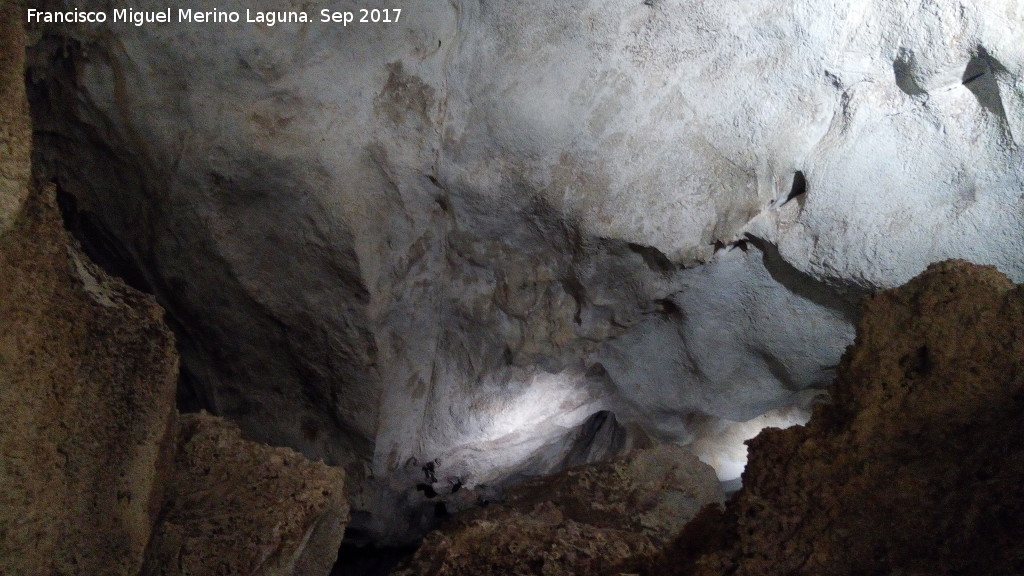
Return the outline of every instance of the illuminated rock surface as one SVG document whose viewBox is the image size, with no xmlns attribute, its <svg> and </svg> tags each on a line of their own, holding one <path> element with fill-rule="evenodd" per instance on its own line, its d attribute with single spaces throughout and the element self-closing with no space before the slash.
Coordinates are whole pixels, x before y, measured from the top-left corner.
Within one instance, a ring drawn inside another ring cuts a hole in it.
<svg viewBox="0 0 1024 576">
<path fill-rule="evenodd" d="M 743 489 L 727 504 L 724 514 L 708 509 L 682 533 L 650 574 L 692 575 L 863 574 L 1019 574 L 1024 572 L 1024 286 L 1015 286 L 995 269 L 954 261 L 935 265 L 903 287 L 867 299 L 855 346 L 845 355 L 833 391 L 834 404 L 818 406 L 808 426 L 765 431 L 753 441 Z"/>
<path fill-rule="evenodd" d="M 900 0 L 866 5 L 836 2 L 530 1 L 481 3 L 436 1 L 409 3 L 397 25 L 233 25 L 67 26 L 41 31 L 29 76 L 42 161 L 77 202 L 81 234 L 93 254 L 158 296 L 178 334 L 184 373 L 181 402 L 237 420 L 248 435 L 347 466 L 355 480 L 356 525 L 395 542 L 416 538 L 387 518 L 408 516 L 425 465 L 468 486 L 498 483 L 532 465 L 593 414 L 609 410 L 623 427 L 662 442 L 688 442 L 718 421 L 743 422 L 792 404 L 806 408 L 809 387 L 823 387 L 852 333 L 858 292 L 903 283 L 935 260 L 953 256 L 998 265 L 1016 280 L 1024 279 L 1022 9 L 1019 2 L 992 0 L 951 5 Z M 165 7 L 145 0 L 135 8 Z"/>
<path fill-rule="evenodd" d="M 439 530 L 430 534 L 412 559 L 396 571 L 394 576 L 494 576 L 516 574 L 575 575 L 632 571 L 642 558 L 653 556 L 704 506 L 725 499 L 712 469 L 683 448 L 666 445 L 634 452 L 625 458 L 573 468 L 553 476 L 529 482 L 515 488 L 504 502 L 463 514 Z"/>
</svg>

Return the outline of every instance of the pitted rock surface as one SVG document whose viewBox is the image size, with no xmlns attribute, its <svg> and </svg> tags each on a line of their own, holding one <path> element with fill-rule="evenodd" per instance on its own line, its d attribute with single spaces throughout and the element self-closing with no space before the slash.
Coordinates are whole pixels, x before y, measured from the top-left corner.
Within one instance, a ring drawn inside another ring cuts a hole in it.
<svg viewBox="0 0 1024 576">
<path fill-rule="evenodd" d="M 163 311 L 151 297 L 135 291 L 88 262 L 61 225 L 52 187 L 35 186 L 27 193 L 11 229 L 0 235 L 0 422 L 0 573 L 30 576 L 108 574 L 115 576 L 137 576 L 158 513 L 172 457 L 177 363 L 173 337 L 162 321 Z"/>
<path fill-rule="evenodd" d="M 343 471 L 312 461 L 290 449 L 271 447 L 244 440 L 237 426 L 206 413 L 181 415 L 173 474 L 159 524 L 142 574 L 146 576 L 192 576 L 234 574 L 261 576 L 326 576 L 334 564 L 348 518 L 348 504 L 345 497 Z"/>
<path fill-rule="evenodd" d="M 832 404 L 818 406 L 807 427 L 764 431 L 750 443 L 750 461 L 743 475 L 743 487 L 724 510 L 708 509 L 674 542 L 652 574 L 698 575 L 853 574 L 1017 574 L 1024 572 L 1024 288 L 1014 284 L 994 268 L 953 261 L 934 265 L 904 286 L 875 295 L 866 301 L 855 344 L 845 355 L 834 387 Z"/>
<path fill-rule="evenodd" d="M 405 567 L 396 572 L 400 576 L 482 575 L 517 574 L 573 575 L 629 572 L 653 555 L 705 505 L 722 502 L 724 497 L 714 472 L 684 448 L 667 445 L 635 451 L 623 458 L 571 468 L 553 476 L 528 481 L 511 490 L 505 501 L 456 516 L 451 522 L 429 536 Z"/>
</svg>

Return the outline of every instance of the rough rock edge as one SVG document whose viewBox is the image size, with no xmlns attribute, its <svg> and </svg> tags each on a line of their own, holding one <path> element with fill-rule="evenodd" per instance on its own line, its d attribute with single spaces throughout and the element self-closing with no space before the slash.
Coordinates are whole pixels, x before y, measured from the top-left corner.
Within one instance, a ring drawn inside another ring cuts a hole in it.
<svg viewBox="0 0 1024 576">
<path fill-rule="evenodd" d="M 0 418 L 5 423 L 0 435 L 0 486 L 0 574 L 136 574 L 161 501 L 161 486 L 169 471 L 174 424 L 174 395 L 177 373 L 177 357 L 172 336 L 162 322 L 162 311 L 153 300 L 89 266 L 60 225 L 52 189 L 37 185 L 27 198 L 16 221 L 0 243 Z"/>
<path fill-rule="evenodd" d="M 575 467 L 552 476 L 531 480 L 511 490 L 505 501 L 456 516 L 452 523 L 428 535 L 416 554 L 395 572 L 395 576 L 480 576 L 518 574 L 572 575 L 577 574 L 616 574 L 637 569 L 706 504 L 725 499 L 713 470 L 685 449 L 670 444 L 637 451 L 622 458 Z"/>
<path fill-rule="evenodd" d="M 220 574 L 223 566 L 232 566 L 231 572 L 267 576 L 322 576 L 331 572 L 348 518 L 343 472 L 292 452 L 243 440 L 236 426 L 210 415 L 182 415 L 178 426 L 173 402 L 178 368 L 173 337 L 162 321 L 163 312 L 150 296 L 137 292 L 92 264 L 61 227 L 52 187 L 37 185 L 28 197 L 14 226 L 0 242 L 0 416 L 4 423 L 0 441 L 0 574 L 39 575 L 92 575 L 180 574 L 174 569 L 185 566 L 189 575 Z"/>
<path fill-rule="evenodd" d="M 143 575 L 156 576 L 216 574 L 287 575 L 325 575 L 332 570 L 348 519 L 348 507 L 344 490 L 344 475 L 341 469 L 310 461 L 292 449 L 271 447 L 244 440 L 236 424 L 204 413 L 181 415 L 178 433 L 174 475 L 170 484 L 159 528 L 151 545 Z"/>
<path fill-rule="evenodd" d="M 654 575 L 885 574 L 1024 574 L 1024 286 L 1015 286 L 993 267 L 950 261 L 933 265 L 906 285 L 866 299 L 855 345 L 845 353 L 833 391 L 834 404 L 818 406 L 808 426 L 766 431 L 750 442 L 750 460 L 743 477 L 744 487 L 724 508 L 708 507 L 684 531 L 647 573 Z"/>
<path fill-rule="evenodd" d="M 0 236 L 11 227 L 27 195 L 30 173 L 31 125 L 23 78 L 25 61 L 25 32 L 21 22 L 24 12 L 24 2 L 19 0 L 6 0 L 0 3 Z"/>
<path fill-rule="evenodd" d="M 176 415 L 174 404 L 178 360 L 172 335 L 163 322 L 163 310 L 148 296 L 105 274 L 84 255 L 62 226 L 52 186 L 30 181 L 30 124 L 22 74 L 24 58 L 23 2 L 0 2 L 0 422 L 0 573 L 33 576 L 103 574 L 137 576 L 152 533 L 177 527 L 164 523 L 154 528 L 160 516 L 174 510 L 162 504 L 165 486 L 170 479 L 169 496 L 198 493 L 206 486 L 183 469 L 174 470 Z M 347 519 L 342 471 L 307 461 L 293 452 L 241 441 L 232 425 L 213 417 L 188 415 L 183 417 L 181 457 L 201 437 L 217 435 L 231 439 L 236 459 L 271 458 L 263 477 L 268 491 L 280 498 L 260 508 L 267 522 L 257 526 L 231 526 L 233 537 L 278 529 L 283 561 L 257 574 L 323 576 L 331 570 Z M 306 512 L 291 522 L 271 522 L 279 511 Z M 209 562 L 191 573 L 221 573 L 219 563 Z M 221 550 L 228 561 L 241 559 L 239 549 Z M 217 502 L 207 508 L 187 511 L 195 517 L 206 516 Z M 263 494 L 240 501 L 239 507 L 251 507 Z M 212 466 L 222 462 L 201 460 Z"/>
</svg>

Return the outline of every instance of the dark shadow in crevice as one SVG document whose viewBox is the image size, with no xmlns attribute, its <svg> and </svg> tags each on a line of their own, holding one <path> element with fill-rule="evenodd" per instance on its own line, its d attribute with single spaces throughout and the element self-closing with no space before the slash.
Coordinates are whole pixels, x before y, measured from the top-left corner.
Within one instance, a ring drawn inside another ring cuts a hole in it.
<svg viewBox="0 0 1024 576">
<path fill-rule="evenodd" d="M 633 243 L 628 243 L 627 245 L 630 251 L 641 256 L 646 265 L 654 272 L 663 273 L 670 273 L 675 271 L 677 267 L 665 254 L 655 247 Z"/>
<path fill-rule="evenodd" d="M 748 235 L 749 241 L 762 252 L 764 265 L 774 280 L 795 294 L 820 306 L 828 308 L 841 314 L 843 318 L 852 324 L 856 323 L 860 316 L 859 301 L 870 292 L 854 285 L 837 287 L 816 279 L 786 262 L 775 245 L 762 239 Z"/>
<path fill-rule="evenodd" d="M 151 295 L 154 293 L 145 276 L 135 263 L 129 252 L 113 233 L 108 231 L 98 216 L 90 212 L 79 210 L 77 198 L 58 185 L 56 189 L 57 202 L 63 220 L 64 226 L 77 241 L 85 255 L 109 275 L 120 278 L 128 285 L 137 290 Z"/>
<path fill-rule="evenodd" d="M 903 92 L 911 96 L 916 96 L 925 94 L 926 92 L 917 82 L 913 75 L 916 67 L 915 58 L 913 52 L 902 48 L 893 63 L 893 68 L 895 83 Z"/>
<path fill-rule="evenodd" d="M 57 201 L 64 225 L 89 259 L 107 274 L 120 279 L 133 289 L 155 297 L 155 291 L 135 259 L 121 241 L 107 229 L 99 216 L 89 211 L 81 210 L 77 198 L 57 184 L 56 189 Z M 195 377 L 183 362 L 179 367 L 179 378 L 176 390 L 176 407 L 181 413 L 198 412 L 204 409 L 216 414 L 212 400 L 204 394 Z M 174 334 L 180 355 L 182 346 L 189 342 L 184 325 L 173 314 L 165 313 L 163 320 Z"/>
<path fill-rule="evenodd" d="M 977 99 L 981 106 L 1002 119 L 1006 119 L 1006 112 L 999 91 L 996 74 L 1006 69 L 982 47 L 979 47 L 976 53 L 968 63 L 962 76 L 962 83 Z"/>
<path fill-rule="evenodd" d="M 351 535 L 347 529 L 345 537 L 339 550 L 337 561 L 329 576 L 386 576 L 404 560 L 409 559 L 417 550 L 419 546 L 399 547 L 383 547 L 354 545 L 350 543 L 354 540 L 366 540 L 358 535 Z"/>
<path fill-rule="evenodd" d="M 791 189 L 782 205 L 784 205 L 790 201 L 796 199 L 803 197 L 808 191 L 807 181 L 803 172 L 798 170 L 794 172 Z"/>
</svg>

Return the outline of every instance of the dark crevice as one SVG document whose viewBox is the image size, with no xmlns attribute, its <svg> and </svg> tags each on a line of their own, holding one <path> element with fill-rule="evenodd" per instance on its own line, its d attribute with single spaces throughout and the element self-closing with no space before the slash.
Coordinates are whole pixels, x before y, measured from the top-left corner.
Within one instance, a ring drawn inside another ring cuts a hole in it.
<svg viewBox="0 0 1024 576">
<path fill-rule="evenodd" d="M 182 365 L 179 368 L 179 379 L 176 391 L 176 403 L 178 411 L 182 413 L 188 413 L 197 412 L 204 410 L 211 411 L 212 402 L 203 391 L 203 387 L 199 385 L 193 374 Z"/>
<path fill-rule="evenodd" d="M 923 95 L 927 92 L 919 85 L 914 77 L 914 71 L 916 67 L 915 58 L 913 52 L 902 48 L 893 63 L 893 68 L 895 83 L 904 93 L 913 96 Z"/>
<path fill-rule="evenodd" d="M 682 319 L 684 315 L 681 309 L 674 301 L 669 298 L 662 299 L 658 299 L 654 301 L 655 308 L 653 310 L 654 313 L 676 319 Z"/>
<path fill-rule="evenodd" d="M 629 250 L 640 256 L 648 267 L 653 271 L 661 273 L 670 273 L 675 271 L 677 267 L 665 254 L 658 249 L 652 246 L 648 246 L 635 243 L 627 243 Z"/>
<path fill-rule="evenodd" d="M 763 264 L 774 280 L 785 287 L 791 292 L 809 301 L 840 313 L 846 321 L 854 325 L 859 317 L 859 303 L 862 297 L 868 295 L 867 291 L 855 286 L 834 287 L 813 277 L 798 269 L 784 259 L 775 245 L 762 239 L 748 235 L 748 240 L 763 253 Z"/>
<path fill-rule="evenodd" d="M 106 228 L 101 219 L 94 213 L 80 209 L 76 197 L 58 185 L 56 189 L 57 201 L 64 225 L 89 259 L 110 276 L 119 278 L 132 288 L 155 297 L 156 292 L 132 255 L 120 240 Z M 176 406 L 181 413 L 198 412 L 203 409 L 217 414 L 214 403 L 184 362 L 179 367 L 179 379 L 176 391 Z M 185 326 L 179 318 L 167 312 L 163 320 L 174 334 L 181 356 L 181 347 L 189 342 Z"/>
<path fill-rule="evenodd" d="M 722 251 L 726 251 L 734 249 L 738 249 L 743 252 L 747 252 L 749 248 L 749 244 L 747 239 L 740 239 L 727 243 L 717 239 L 713 244 L 713 248 L 715 253 Z"/>
<path fill-rule="evenodd" d="M 962 83 L 976 97 L 978 101 L 985 109 L 1001 118 L 1006 118 L 1006 114 L 999 91 L 998 85 L 995 74 L 1005 69 L 999 62 L 990 55 L 983 47 L 979 47 L 976 53 L 967 64 L 962 76 Z"/>
<path fill-rule="evenodd" d="M 570 274 L 562 279 L 561 284 L 564 291 L 572 297 L 575 303 L 574 322 L 578 325 L 582 323 L 582 315 L 583 309 L 587 302 L 586 289 L 582 283 L 575 274 Z"/>
<path fill-rule="evenodd" d="M 783 203 L 783 205 L 794 199 L 801 197 L 807 193 L 807 182 L 803 172 L 798 170 L 794 173 L 790 192 Z"/>
<path fill-rule="evenodd" d="M 424 496 L 429 499 L 434 498 L 438 496 L 438 494 L 431 484 L 424 483 L 420 483 L 416 485 L 416 489 L 421 492 L 423 492 Z"/>
<path fill-rule="evenodd" d="M 928 348 L 927 346 L 921 346 L 915 352 L 906 354 L 902 356 L 899 362 L 900 367 L 904 372 L 905 379 L 913 380 L 922 376 L 927 376 L 931 370 L 932 364 Z"/>
<path fill-rule="evenodd" d="M 606 368 L 600 363 L 594 363 L 588 367 L 585 373 L 585 378 L 596 380 L 607 381 L 610 377 Z"/>
<path fill-rule="evenodd" d="M 78 210 L 78 199 L 58 185 L 56 193 L 58 205 L 65 227 L 78 242 L 83 252 L 96 264 L 111 276 L 121 278 L 126 284 L 139 291 L 153 295 L 153 290 L 141 270 L 134 264 L 134 260 L 126 248 L 103 224 L 99 217 L 91 212 Z"/>
<path fill-rule="evenodd" d="M 615 415 L 611 411 L 603 410 L 591 415 L 581 426 L 577 436 L 564 460 L 564 467 L 568 468 L 588 463 L 602 460 L 620 453 L 626 445 L 627 439 L 627 432 L 617 421 Z"/>
<path fill-rule="evenodd" d="M 436 473 L 435 463 L 436 462 L 432 461 L 425 464 L 422 468 L 426 481 L 432 484 L 437 482 Z"/>
<path fill-rule="evenodd" d="M 348 531 L 346 531 L 345 540 L 340 547 L 337 562 L 329 576 L 384 576 L 388 574 L 401 562 L 409 558 L 417 550 L 419 546 L 401 547 L 389 547 L 361 546 L 345 543 L 350 541 Z"/>
</svg>

